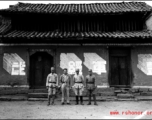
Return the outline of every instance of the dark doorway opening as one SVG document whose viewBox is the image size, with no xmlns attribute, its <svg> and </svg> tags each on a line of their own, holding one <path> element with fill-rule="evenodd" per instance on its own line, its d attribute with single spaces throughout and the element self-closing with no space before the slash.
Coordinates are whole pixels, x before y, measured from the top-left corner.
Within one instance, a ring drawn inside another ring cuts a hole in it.
<svg viewBox="0 0 152 120">
<path fill-rule="evenodd" d="M 50 69 L 53 65 L 53 56 L 49 54 L 46 52 L 36 52 L 36 53 L 30 56 L 30 88 L 35 88 L 37 89 L 41 88 L 45 88 L 46 84 L 46 79 L 48 74 L 50 73 Z"/>
<path fill-rule="evenodd" d="M 130 87 L 131 75 L 131 67 L 130 60 L 131 62 L 130 55 L 130 49 L 128 48 L 111 48 L 109 52 L 109 68 L 110 66 L 109 72 L 109 76 L 110 80 L 109 78 L 110 87 Z"/>
</svg>

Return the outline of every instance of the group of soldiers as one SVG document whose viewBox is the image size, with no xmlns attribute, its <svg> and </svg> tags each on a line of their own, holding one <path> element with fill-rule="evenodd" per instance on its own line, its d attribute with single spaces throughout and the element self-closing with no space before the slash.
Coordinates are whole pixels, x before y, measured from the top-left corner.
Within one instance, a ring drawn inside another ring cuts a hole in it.
<svg viewBox="0 0 152 120">
<path fill-rule="evenodd" d="M 65 96 L 66 98 L 66 103 L 67 105 L 71 105 L 70 100 L 70 90 L 73 89 L 75 94 L 76 100 L 76 105 L 78 105 L 79 103 L 79 97 L 80 99 L 80 103 L 81 105 L 85 105 L 83 103 L 83 93 L 84 89 L 87 89 L 89 100 L 88 106 L 89 105 L 91 105 L 91 98 L 93 95 L 94 105 L 97 105 L 95 92 L 94 92 L 97 86 L 96 87 L 95 77 L 92 73 L 92 70 L 90 69 L 88 70 L 88 74 L 84 80 L 84 75 L 79 74 L 79 69 L 76 69 L 75 74 L 73 77 L 73 81 L 72 81 L 71 77 L 68 73 L 68 71 L 66 67 L 63 71 L 63 74 L 61 75 L 59 80 L 58 81 L 58 76 L 55 72 L 55 71 L 54 67 L 51 67 L 51 73 L 47 76 L 46 85 L 46 86 L 48 90 L 48 103 L 47 105 L 49 106 L 51 100 L 51 104 L 54 105 L 54 101 L 56 96 L 57 88 L 60 87 L 61 87 L 62 96 L 61 103 L 63 106 L 65 103 Z M 72 84 L 73 83 L 73 86 Z"/>
</svg>

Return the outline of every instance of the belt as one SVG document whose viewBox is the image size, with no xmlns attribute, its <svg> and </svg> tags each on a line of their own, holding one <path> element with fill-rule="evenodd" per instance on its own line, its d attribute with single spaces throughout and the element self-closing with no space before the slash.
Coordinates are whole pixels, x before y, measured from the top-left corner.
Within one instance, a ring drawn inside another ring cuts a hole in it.
<svg viewBox="0 0 152 120">
<path fill-rule="evenodd" d="M 68 83 L 66 82 L 61 82 L 64 83 Z"/>
<path fill-rule="evenodd" d="M 51 83 L 57 83 L 55 82 L 48 82 Z"/>
<path fill-rule="evenodd" d="M 94 82 L 86 82 L 89 84 L 94 84 Z"/>
</svg>

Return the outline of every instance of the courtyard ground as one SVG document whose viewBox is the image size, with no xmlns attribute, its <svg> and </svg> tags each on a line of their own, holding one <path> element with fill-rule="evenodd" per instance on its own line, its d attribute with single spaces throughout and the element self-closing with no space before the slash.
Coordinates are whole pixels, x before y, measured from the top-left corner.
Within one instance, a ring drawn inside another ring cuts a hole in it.
<svg viewBox="0 0 152 120">
<path fill-rule="evenodd" d="M 60 101 L 56 101 L 55 105 L 46 106 L 47 102 L 48 101 L 0 101 L 0 119 L 120 119 L 131 119 L 152 119 L 152 108 L 151 110 L 152 105 L 152 101 L 110 101 L 98 102 L 98 106 L 90 105 L 86 105 L 87 101 L 84 102 L 85 105 L 74 105 L 75 103 L 76 102 L 72 101 L 72 105 L 60 105 Z"/>
</svg>

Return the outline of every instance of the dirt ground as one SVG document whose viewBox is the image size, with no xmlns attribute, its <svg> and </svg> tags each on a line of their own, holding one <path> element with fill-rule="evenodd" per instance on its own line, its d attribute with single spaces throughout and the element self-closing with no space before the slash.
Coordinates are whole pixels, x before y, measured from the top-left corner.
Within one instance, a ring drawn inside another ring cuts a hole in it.
<svg viewBox="0 0 152 120">
<path fill-rule="evenodd" d="M 150 109 L 152 105 L 152 101 L 143 101 L 139 102 L 135 101 L 131 102 L 132 101 L 114 101 L 102 102 L 98 102 L 98 106 L 90 105 L 86 105 L 87 101 L 84 102 L 85 105 L 75 105 L 74 101 L 72 101 L 72 105 L 60 105 L 60 102 L 56 102 L 55 105 L 51 106 L 47 106 L 47 101 L 0 101 L 0 119 L 107 119 L 117 119 L 122 118 L 128 119 L 130 118 L 135 119 L 139 119 L 143 118 L 148 119 L 152 118 L 152 109 Z M 114 112 L 114 111 L 118 113 L 119 111 L 119 115 L 111 115 L 110 112 Z M 139 113 L 145 111 L 147 110 L 146 115 Z M 132 112 L 136 112 L 136 114 L 137 115 L 130 115 L 135 113 Z M 150 115 L 150 111 L 151 112 L 151 116 L 147 114 L 149 112 Z M 126 115 L 127 113 L 128 111 L 128 115 Z"/>
</svg>

